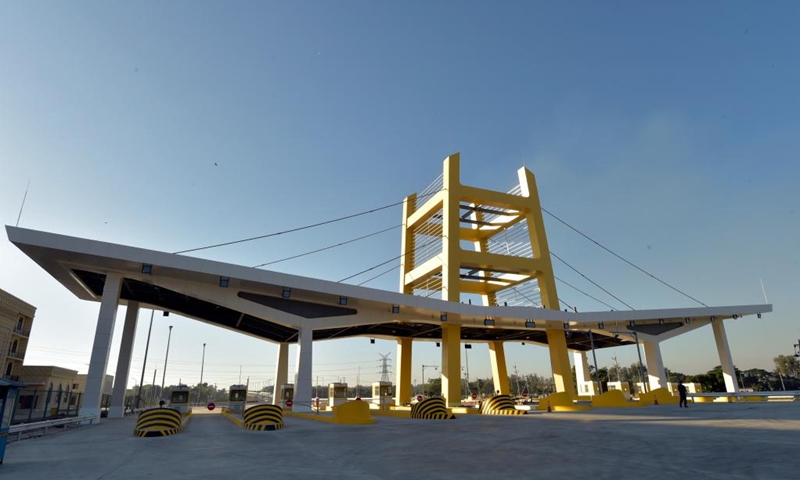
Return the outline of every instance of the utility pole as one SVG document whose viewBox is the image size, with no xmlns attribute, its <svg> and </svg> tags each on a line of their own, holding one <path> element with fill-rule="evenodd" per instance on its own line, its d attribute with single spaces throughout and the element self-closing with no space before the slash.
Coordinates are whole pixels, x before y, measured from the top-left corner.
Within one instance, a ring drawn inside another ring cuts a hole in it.
<svg viewBox="0 0 800 480">
<path fill-rule="evenodd" d="M 520 396 L 521 391 L 520 390 L 520 385 L 518 372 L 516 364 L 514 366 L 514 372 L 516 380 L 517 390 L 517 396 Z"/>
<path fill-rule="evenodd" d="M 619 366 L 616 355 L 612 359 L 614 362 L 615 369 L 618 377 L 617 381 L 621 383 L 621 379 L 619 370 Z"/>
<path fill-rule="evenodd" d="M 434 368 L 434 370 L 438 370 L 438 366 L 434 365 L 422 365 L 422 395 L 425 396 L 425 373 L 424 373 L 426 368 Z"/>
<path fill-rule="evenodd" d="M 151 402 L 149 403 L 153 403 L 155 398 L 155 384 L 157 372 L 157 367 L 154 371 L 152 386 L 151 398 Z"/>
</svg>

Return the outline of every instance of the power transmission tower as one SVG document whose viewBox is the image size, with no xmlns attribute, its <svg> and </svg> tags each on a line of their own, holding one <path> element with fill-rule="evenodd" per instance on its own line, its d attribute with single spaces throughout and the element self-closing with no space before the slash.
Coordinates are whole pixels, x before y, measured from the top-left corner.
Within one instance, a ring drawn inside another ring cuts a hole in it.
<svg viewBox="0 0 800 480">
<path fill-rule="evenodd" d="M 381 375 L 380 382 L 391 382 L 390 377 L 390 373 L 389 365 L 391 361 L 389 357 L 392 353 L 388 353 L 384 355 L 382 354 L 378 354 L 381 358 Z"/>
</svg>

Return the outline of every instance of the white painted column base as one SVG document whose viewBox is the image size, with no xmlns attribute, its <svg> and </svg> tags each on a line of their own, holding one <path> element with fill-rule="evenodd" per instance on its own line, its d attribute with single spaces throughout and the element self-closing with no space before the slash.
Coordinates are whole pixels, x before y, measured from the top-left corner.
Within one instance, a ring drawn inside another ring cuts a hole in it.
<svg viewBox="0 0 800 480">
<path fill-rule="evenodd" d="M 282 391 L 283 385 L 287 383 L 288 379 L 289 343 L 279 343 L 278 348 L 274 380 L 273 393 L 273 405 L 278 405 L 283 407 Z"/>
<path fill-rule="evenodd" d="M 573 359 L 576 376 L 576 382 L 578 391 L 578 395 L 590 395 L 592 396 L 598 394 L 596 384 L 592 381 L 586 352 L 580 351 L 573 351 Z"/>
<path fill-rule="evenodd" d="M 124 416 L 124 407 L 122 406 L 109 406 L 108 418 L 123 418 Z"/>
<path fill-rule="evenodd" d="M 659 343 L 645 340 L 641 340 L 645 351 L 645 360 L 647 368 L 648 381 L 651 390 L 663 387 L 667 388 L 667 379 L 662 357 Z"/>
<path fill-rule="evenodd" d="M 109 410 L 108 418 L 124 418 L 124 405 L 127 382 L 129 378 L 130 366 L 133 350 L 137 320 L 139 311 L 139 302 L 129 302 L 127 306 L 122 337 L 119 349 L 118 361 Z"/>
<path fill-rule="evenodd" d="M 115 273 L 108 273 L 106 276 L 90 360 L 85 391 L 82 400 L 83 404 L 79 411 L 79 416 L 96 415 L 99 419 L 103 384 L 107 368 L 122 282 L 122 276 Z"/>
<path fill-rule="evenodd" d="M 732 393 L 738 393 L 739 389 L 738 382 L 736 378 L 735 369 L 730 350 L 724 326 L 723 321 L 718 319 L 712 322 L 712 327 L 714 335 L 727 392 Z"/>
<path fill-rule="evenodd" d="M 294 382 L 295 393 L 292 410 L 298 412 L 312 412 L 312 362 L 313 330 L 308 327 L 301 327 L 298 336 L 298 343 L 295 384 Z"/>
</svg>

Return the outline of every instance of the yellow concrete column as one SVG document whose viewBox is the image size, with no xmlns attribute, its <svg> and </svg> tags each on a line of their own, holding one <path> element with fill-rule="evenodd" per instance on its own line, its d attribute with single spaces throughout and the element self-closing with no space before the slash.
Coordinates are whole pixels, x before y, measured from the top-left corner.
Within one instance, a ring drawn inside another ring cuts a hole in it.
<svg viewBox="0 0 800 480">
<path fill-rule="evenodd" d="M 495 389 L 496 393 L 499 391 L 500 394 L 510 395 L 510 390 L 504 350 L 504 343 L 500 341 L 489 342 L 490 358 Z"/>
<path fill-rule="evenodd" d="M 460 348 L 461 344 L 460 333 L 460 325 L 443 323 L 442 326 L 442 360 L 441 371 L 442 393 L 446 400 L 446 405 L 449 407 L 459 406 L 461 400 L 460 357 Z"/>
<path fill-rule="evenodd" d="M 574 399 L 576 395 L 572 379 L 571 370 L 565 334 L 564 330 L 552 329 L 546 331 L 555 387 L 557 392 L 564 392 L 568 393 L 570 397 Z"/>
<path fill-rule="evenodd" d="M 528 211 L 525 215 L 529 234 L 533 257 L 541 262 L 541 272 L 537 277 L 537 281 L 540 292 L 540 298 L 545 308 L 559 310 L 560 306 L 558 301 L 552 264 L 544 224 L 538 191 L 533 173 L 523 167 L 518 172 L 522 196 L 527 197 L 527 202 Z"/>
<path fill-rule="evenodd" d="M 406 274 L 413 270 L 415 266 L 415 262 L 413 253 L 415 248 L 414 233 L 413 229 L 408 229 L 408 218 L 416 211 L 417 199 L 417 194 L 412 194 L 404 199 L 403 208 L 403 216 L 401 236 L 400 278 L 400 293 L 409 294 L 413 294 L 413 288 L 407 286 L 405 280 Z"/>
<path fill-rule="evenodd" d="M 460 302 L 460 254 L 461 250 L 460 243 L 460 203 L 459 154 L 455 153 L 449 156 L 444 162 L 443 189 L 447 192 L 443 204 L 443 226 L 442 249 L 443 266 L 442 275 L 442 300 Z"/>
<path fill-rule="evenodd" d="M 399 366 L 396 375 L 396 383 L 395 387 L 396 393 L 396 405 L 400 406 L 410 401 L 412 393 L 411 371 L 412 367 L 412 338 L 399 338 L 397 341 L 397 357 Z"/>
</svg>

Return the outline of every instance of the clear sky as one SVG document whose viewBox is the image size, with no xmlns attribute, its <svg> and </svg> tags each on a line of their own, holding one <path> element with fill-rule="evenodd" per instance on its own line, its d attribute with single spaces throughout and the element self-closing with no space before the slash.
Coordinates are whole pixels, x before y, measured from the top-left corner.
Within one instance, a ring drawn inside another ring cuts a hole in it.
<svg viewBox="0 0 800 480">
<path fill-rule="evenodd" d="M 81 2 L 0 2 L 0 223 L 15 224 L 28 180 L 31 186 L 19 226 L 170 252 L 292 228 L 392 203 L 422 189 L 441 172 L 443 157 L 460 150 L 463 183 L 504 191 L 516 185 L 516 170 L 524 164 L 536 174 L 543 206 L 623 256 L 711 306 L 763 303 L 761 278 L 775 313 L 726 323 L 734 361 L 739 368 L 773 368 L 772 357 L 791 352 L 800 335 L 798 281 L 800 111 L 797 2 L 406 2 Z M 77 300 L 2 236 L 0 240 L 0 287 L 38 307 L 26 361 L 30 364 L 54 364 L 86 372 L 99 305 Z M 162 377 L 168 326 L 174 324 L 166 383 L 198 382 L 203 342 L 207 343 L 204 379 L 224 387 L 241 379 L 264 383 L 273 375 L 276 346 L 173 315 L 155 318 L 146 378 Z M 622 263 L 551 219 L 545 218 L 552 251 L 637 309 L 699 306 Z M 286 236 L 201 252 L 198 256 L 251 266 L 329 245 L 401 223 L 401 210 L 396 207 L 367 217 Z M 354 244 L 270 266 L 278 270 L 336 281 L 399 254 L 399 229 Z M 395 353 L 394 342 L 353 339 L 315 344 L 314 374 L 326 382 L 343 377 L 351 384 L 378 380 L 378 353 Z M 665 366 L 686 373 L 702 373 L 719 363 L 709 327 L 663 343 Z M 509 345 L 509 371 L 548 373 L 550 368 L 544 347 Z M 556 275 L 621 309 L 625 308 L 556 261 Z M 440 364 L 435 345 L 415 344 L 413 379 L 421 381 L 421 364 Z M 131 375 L 139 382 L 149 313 L 141 312 Z M 559 296 L 582 311 L 607 310 L 605 306 L 561 284 Z M 469 354 L 470 376 L 490 376 L 488 349 L 476 346 Z M 636 360 L 634 347 L 599 352 L 599 366 L 609 366 L 613 354 L 626 366 Z M 367 285 L 396 291 L 396 271 Z M 124 310 L 120 310 L 109 372 L 113 375 Z"/>
</svg>

